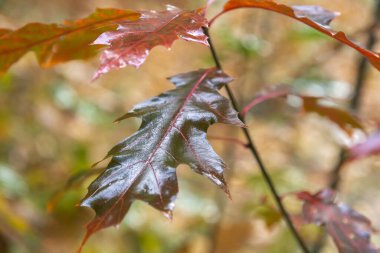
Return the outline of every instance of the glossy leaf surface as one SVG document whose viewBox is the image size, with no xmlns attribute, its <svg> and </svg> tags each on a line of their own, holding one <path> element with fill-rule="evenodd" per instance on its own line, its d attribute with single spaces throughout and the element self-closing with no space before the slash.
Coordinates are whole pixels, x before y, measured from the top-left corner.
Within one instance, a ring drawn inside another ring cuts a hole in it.
<svg viewBox="0 0 380 253">
<path fill-rule="evenodd" d="M 303 192 L 297 193 L 298 198 L 304 201 L 303 208 L 303 215 L 306 222 L 325 226 L 328 233 L 333 239 L 340 253 L 378 253 L 380 251 L 370 244 L 370 238 L 372 230 L 370 221 L 364 216 L 360 214 L 346 205 L 341 203 L 336 203 L 335 198 L 335 192 L 329 189 L 325 189 L 315 194 L 312 194 L 308 192 Z"/>
<path fill-rule="evenodd" d="M 270 0 L 229 0 L 225 5 L 223 11 L 210 21 L 211 24 L 216 18 L 225 13 L 238 8 L 258 8 L 279 13 L 297 20 L 340 42 L 345 44 L 355 49 L 368 59 L 374 67 L 380 70 L 380 54 L 366 49 L 348 38 L 343 32 L 330 30 L 329 24 L 333 18 L 337 16 L 337 13 L 331 12 L 319 6 L 289 6 Z"/>
<path fill-rule="evenodd" d="M 141 18 L 137 21 L 128 21 L 120 22 L 116 31 L 105 32 L 96 39 L 93 44 L 108 45 L 108 47 L 101 56 L 101 65 L 96 73 L 95 78 L 114 69 L 122 68 L 128 66 L 138 67 L 143 64 L 152 48 L 159 45 L 170 48 L 174 41 L 180 38 L 188 41 L 197 42 L 208 46 L 207 39 L 203 32 L 202 26 L 207 26 L 207 21 L 203 14 L 203 10 L 188 11 L 184 11 L 172 6 L 168 6 L 166 11 L 141 11 Z"/>
<path fill-rule="evenodd" d="M 135 20 L 139 18 L 140 14 L 129 10 L 107 9 L 97 9 L 96 12 L 86 18 L 72 21 L 66 21 L 62 24 L 53 24 L 31 23 L 24 26 L 17 30 L 13 31 L 4 29 L 0 30 L 0 72 L 4 72 L 14 63 L 25 54 L 31 50 L 35 53 L 41 66 L 45 67 L 49 67 L 62 62 L 77 59 L 83 59 L 95 55 L 100 47 L 90 45 L 99 35 L 105 31 L 116 29 L 115 21 L 126 20 Z"/>
<path fill-rule="evenodd" d="M 113 157 L 106 170 L 89 186 L 87 195 L 80 205 L 94 208 L 96 216 L 87 227 L 87 233 L 83 242 L 93 233 L 105 227 L 119 224 L 129 209 L 133 201 L 142 200 L 171 217 L 178 189 L 176 173 L 176 167 L 180 164 L 188 164 L 192 170 L 208 178 L 228 194 L 228 190 L 223 175 L 225 164 L 208 143 L 206 136 L 206 131 L 211 124 L 222 123 L 243 126 L 242 122 L 238 119 L 236 111 L 231 107 L 229 100 L 219 94 L 218 90 L 232 79 L 226 75 L 213 69 L 192 72 L 171 77 L 170 81 L 176 85 L 176 89 L 161 94 L 136 106 L 119 120 L 132 117 L 142 117 L 142 123 L 138 131 L 114 147 L 106 157 Z"/>
</svg>

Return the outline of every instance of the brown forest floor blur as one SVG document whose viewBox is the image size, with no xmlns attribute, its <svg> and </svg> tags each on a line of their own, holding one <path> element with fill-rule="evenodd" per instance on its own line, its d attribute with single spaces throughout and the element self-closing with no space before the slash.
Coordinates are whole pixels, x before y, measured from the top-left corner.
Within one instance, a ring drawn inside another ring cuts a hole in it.
<svg viewBox="0 0 380 253">
<path fill-rule="evenodd" d="M 172 87 L 165 78 L 178 73 L 213 66 L 208 49 L 195 44 L 177 41 L 170 52 L 161 47 L 154 49 L 145 64 L 139 69 L 128 68 L 110 73 L 94 83 L 89 82 L 99 60 L 69 62 L 47 70 L 39 68 L 33 55 L 29 54 L 12 67 L 10 72 L 0 79 L 0 225 L 0 253 L 58 253 L 75 252 L 87 223 L 93 215 L 90 210 L 74 207 L 84 195 L 91 178 L 64 193 L 51 213 L 47 212 L 47 205 L 53 194 L 61 189 L 72 174 L 89 169 L 92 164 L 101 159 L 113 145 L 137 129 L 140 121 L 132 119 L 116 125 L 111 122 L 135 104 Z M 223 193 L 205 179 L 194 174 L 185 166 L 179 168 L 180 190 L 173 221 L 169 222 L 160 213 L 143 203 L 136 203 L 120 227 L 103 230 L 92 238 L 84 248 L 84 253 L 143 253 L 240 253 L 249 252 L 292 253 L 298 250 L 286 228 L 278 219 L 278 214 L 270 208 L 273 204 L 255 163 L 247 151 L 213 139 L 212 144 L 231 169 L 227 173 L 233 200 L 229 201 Z M 346 106 L 352 90 L 359 55 L 351 49 L 340 46 L 335 42 L 288 18 L 260 10 L 240 10 L 222 17 L 210 31 L 226 71 L 237 79 L 232 85 L 242 106 L 251 100 L 259 89 L 271 85 L 286 83 L 312 95 L 330 96 Z M 335 126 L 315 115 L 299 115 L 282 101 L 271 101 L 255 109 L 248 117 L 248 124 L 266 163 L 281 193 L 302 190 L 316 191 L 326 186 L 330 170 L 333 166 L 340 146 L 345 139 Z M 86 16 L 98 7 L 161 9 L 168 3 L 183 8 L 199 8 L 205 1 L 137 1 L 11 0 L 0 0 L 0 27 L 17 28 L 28 22 L 59 22 Z M 368 158 L 348 165 L 344 169 L 341 199 L 369 217 L 380 230 L 380 202 L 377 198 L 380 193 L 377 180 L 380 175 L 379 158 Z M 291 4 L 316 4 L 342 13 L 333 23 L 333 28 L 345 31 L 357 40 L 364 41 L 374 2 L 369 0 L 282 1 Z M 379 106 L 380 74 L 371 67 L 365 86 L 360 116 L 368 129 L 375 128 L 380 122 Z M 239 129 L 216 125 L 209 130 L 209 134 L 241 138 Z M 301 229 L 308 241 L 312 241 L 316 231 L 314 226 Z M 290 199 L 286 202 L 288 209 L 295 213 L 299 210 L 299 203 Z M 210 15 L 223 5 L 221 1 L 212 8 Z M 330 242 L 325 252 L 336 252 Z M 380 244 L 380 238 L 375 236 L 375 243 Z"/>
</svg>

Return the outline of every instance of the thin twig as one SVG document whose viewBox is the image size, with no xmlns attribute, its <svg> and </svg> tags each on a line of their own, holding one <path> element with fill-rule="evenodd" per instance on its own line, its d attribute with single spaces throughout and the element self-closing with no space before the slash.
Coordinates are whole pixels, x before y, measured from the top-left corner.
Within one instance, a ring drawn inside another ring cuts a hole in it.
<svg viewBox="0 0 380 253">
<path fill-rule="evenodd" d="M 277 191 L 273 182 L 260 156 L 258 151 L 255 146 L 252 138 L 247 128 L 241 128 L 247 141 L 247 147 L 251 152 L 257 162 L 261 172 L 271 192 L 280 211 L 292 234 L 296 240 L 300 247 L 304 253 L 310 253 L 305 243 L 299 234 L 294 225 L 291 219 L 289 214 L 282 203 L 281 198 Z M 203 27 L 204 33 L 208 36 L 208 40 L 210 48 L 215 64 L 218 69 L 222 70 L 222 67 L 216 53 L 209 35 L 208 29 Z M 236 99 L 228 85 L 225 85 L 226 90 L 229 98 L 233 107 L 237 111 L 239 111 L 239 107 L 238 107 Z M 240 117 L 241 121 L 244 122 L 244 118 Z"/>
<path fill-rule="evenodd" d="M 260 95 L 254 98 L 249 104 L 244 107 L 240 113 L 242 117 L 245 117 L 248 112 L 254 107 L 259 104 L 267 100 L 280 97 L 286 97 L 286 96 L 291 94 L 291 93 L 288 88 L 288 90 L 284 90 L 274 91 L 271 93 L 264 96 L 260 96 Z"/>
<path fill-rule="evenodd" d="M 357 73 L 355 83 L 353 95 L 351 99 L 349 107 L 353 112 L 357 112 L 359 109 L 366 77 L 369 66 L 368 60 L 364 56 L 360 56 L 358 63 Z M 341 179 L 340 174 L 345 164 L 347 157 L 347 152 L 342 148 L 339 153 L 337 161 L 331 172 L 331 175 L 329 185 L 330 188 L 336 190 L 340 187 Z M 376 34 L 376 30 L 380 25 L 380 0 L 377 0 L 375 9 L 374 14 L 374 20 L 368 30 L 368 37 L 366 47 L 369 50 L 373 50 L 373 49 L 377 42 Z M 322 249 L 325 244 L 326 238 L 326 234 L 327 233 L 323 232 L 312 249 L 312 253 L 319 253 Z"/>
</svg>

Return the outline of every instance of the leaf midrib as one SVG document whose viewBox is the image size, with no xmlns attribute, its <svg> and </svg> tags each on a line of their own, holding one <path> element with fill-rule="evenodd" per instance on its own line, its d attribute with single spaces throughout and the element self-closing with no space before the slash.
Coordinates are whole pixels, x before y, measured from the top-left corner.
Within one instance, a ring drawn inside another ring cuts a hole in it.
<svg viewBox="0 0 380 253">
<path fill-rule="evenodd" d="M 33 47 L 40 44 L 48 43 L 57 39 L 60 37 L 64 36 L 84 30 L 92 26 L 94 26 L 111 21 L 115 21 L 121 19 L 123 19 L 130 16 L 141 15 L 137 12 L 132 12 L 130 13 L 121 15 L 111 18 L 109 18 L 91 23 L 88 24 L 68 31 L 64 31 L 49 38 L 44 39 L 22 46 L 2 51 L 0 51 L 0 56 L 3 55 L 13 53 L 19 51 L 28 50 Z M 9 34 L 18 32 L 20 30 L 16 30 L 12 32 Z"/>
<path fill-rule="evenodd" d="M 130 189 L 141 175 L 146 169 L 146 167 L 150 164 L 152 159 L 157 151 L 160 147 L 162 143 L 170 132 L 175 126 L 174 125 L 175 123 L 178 119 L 181 113 L 184 109 L 187 103 L 191 98 L 193 95 L 195 91 L 199 86 L 214 69 L 208 69 L 208 70 L 204 72 L 202 76 L 201 76 L 193 87 L 188 94 L 185 99 L 181 106 L 175 113 L 173 120 L 171 120 L 166 130 L 160 140 L 156 146 L 140 171 L 137 175 L 131 182 L 130 184 L 123 192 L 113 205 L 108 209 L 106 213 L 101 216 L 102 217 L 93 230 L 96 230 L 102 223 L 106 218 L 113 210 L 124 197 L 125 195 Z M 152 166 L 153 173 L 155 174 L 154 169 Z M 156 181 L 158 185 L 159 188 L 159 185 L 157 181 Z"/>
<path fill-rule="evenodd" d="M 131 50 L 144 42 L 146 42 L 146 37 L 149 35 L 153 34 L 158 33 L 163 30 L 164 30 L 167 25 L 175 20 L 180 18 L 184 13 L 187 13 L 185 11 L 181 11 L 167 21 L 166 21 L 161 25 L 157 27 L 157 28 L 150 31 L 146 31 L 142 32 L 143 34 L 138 41 L 135 42 L 128 46 L 128 49 L 124 51 L 115 59 L 114 59 L 110 62 L 113 62 L 118 60 L 128 54 Z M 149 51 L 150 50 L 155 46 L 156 46 L 158 45 L 154 45 L 154 46 L 150 47 Z M 175 33 L 177 36 L 178 37 L 177 31 L 175 31 Z"/>
</svg>

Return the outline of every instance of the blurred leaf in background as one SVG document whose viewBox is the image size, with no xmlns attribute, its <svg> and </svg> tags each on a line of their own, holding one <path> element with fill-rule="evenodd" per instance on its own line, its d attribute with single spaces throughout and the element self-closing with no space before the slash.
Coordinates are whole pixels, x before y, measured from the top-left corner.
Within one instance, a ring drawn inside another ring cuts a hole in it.
<svg viewBox="0 0 380 253">
<path fill-rule="evenodd" d="M 136 131 L 140 123 L 138 119 L 113 125 L 112 121 L 137 104 L 172 87 L 165 77 L 195 69 L 212 67 L 212 61 L 207 47 L 178 40 L 169 52 L 161 47 L 154 48 L 141 69 L 125 68 L 104 76 L 95 82 L 90 82 L 99 62 L 96 58 L 86 61 L 78 60 L 58 65 L 50 69 L 40 69 L 34 54 L 28 53 L 13 66 L 0 80 L 0 253 L 68 253 L 76 250 L 85 231 L 85 225 L 94 214 L 89 210 L 75 207 L 86 192 L 86 187 L 105 164 L 90 168 L 118 141 Z M 241 146 L 221 141 L 212 141 L 212 146 L 228 165 L 228 179 L 232 201 L 227 200 L 214 186 L 200 176 L 189 173 L 187 168 L 179 167 L 179 195 L 172 223 L 143 203 L 136 203 L 119 228 L 105 230 L 94 236 L 82 252 L 87 253 L 178 253 L 255 252 L 272 253 L 297 252 L 297 246 L 273 207 L 273 202 L 256 166 L 249 153 Z M 260 10 L 239 10 L 219 18 L 211 32 L 216 48 L 221 55 L 225 71 L 236 79 L 231 86 L 242 105 L 248 104 L 259 90 L 278 84 L 286 83 L 311 96 L 326 96 L 339 100 L 339 105 L 346 106 L 352 93 L 358 55 L 353 50 L 339 46 L 331 40 L 290 19 Z M 312 114 L 299 117 L 291 106 L 284 106 L 284 102 L 270 101 L 252 110 L 246 121 L 281 194 L 305 188 L 312 192 L 319 190 L 326 182 L 337 155 L 340 144 L 331 132 L 331 124 Z M 30 22 L 60 23 L 64 20 L 75 20 L 94 12 L 95 8 L 140 9 L 164 10 L 167 3 L 183 9 L 194 9 L 204 5 L 206 1 L 161 1 L 153 0 L 139 1 L 103 0 L 87 1 L 63 0 L 50 1 L 36 0 L 0 0 L 0 26 L 15 30 Z M 378 180 L 380 173 L 378 155 L 366 159 L 358 160 L 345 167 L 341 190 L 344 201 L 371 219 L 375 228 L 380 228 L 380 221 L 377 216 L 380 211 Z M 341 13 L 332 26 L 336 30 L 345 30 L 361 43 L 365 41 L 374 1 L 366 0 L 339 0 L 335 1 L 289 0 L 287 4 L 316 4 Z M 372 69 L 368 72 L 360 115 L 366 129 L 376 129 L 379 122 L 379 73 Z M 238 129 L 217 125 L 207 130 L 210 136 L 227 136 L 244 140 Z M 292 213 L 297 213 L 301 207 L 288 199 L 286 205 Z M 209 11 L 209 16 L 220 11 L 223 1 L 217 1 Z M 59 194 L 50 213 L 46 209 L 58 192 L 66 194 Z M 324 252 L 337 252 L 330 242 Z M 307 238 L 316 231 L 302 228 Z M 373 241 L 379 245 L 380 237 L 374 234 Z M 69 181 L 75 175 L 78 180 Z"/>
</svg>

